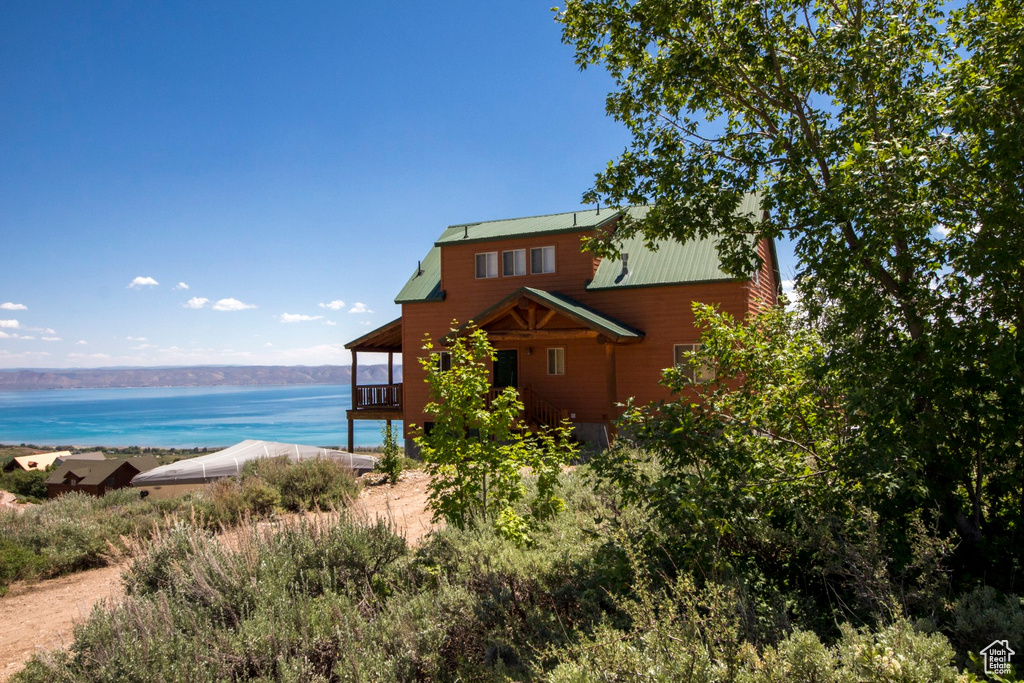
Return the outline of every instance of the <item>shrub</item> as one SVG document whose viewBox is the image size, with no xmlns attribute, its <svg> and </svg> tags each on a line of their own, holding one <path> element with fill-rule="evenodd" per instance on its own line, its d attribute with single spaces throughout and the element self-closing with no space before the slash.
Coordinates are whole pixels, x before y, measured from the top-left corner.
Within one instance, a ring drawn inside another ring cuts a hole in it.
<svg viewBox="0 0 1024 683">
<path fill-rule="evenodd" d="M 383 444 L 381 454 L 378 460 L 376 470 L 382 474 L 386 475 L 391 484 L 397 483 L 403 468 L 403 453 L 397 443 L 391 424 L 386 424 L 382 429 Z"/>
<path fill-rule="evenodd" d="M 15 581 L 27 578 L 35 574 L 42 563 L 42 559 L 29 548 L 16 542 L 0 538 L 0 596 L 5 595 L 10 584 Z"/>
<path fill-rule="evenodd" d="M 964 663 L 970 654 L 976 654 L 987 645 L 997 639 L 1007 639 L 1011 644 L 1024 643 L 1024 607 L 1020 598 L 1013 595 L 1004 595 L 990 586 L 979 586 L 957 598 L 953 606 L 948 630 L 950 638 L 956 647 Z"/>
<path fill-rule="evenodd" d="M 47 499 L 48 491 L 46 480 L 50 475 L 50 471 L 27 471 L 19 469 L 6 473 L 0 473 L 0 487 L 19 496 L 30 499 L 35 502 Z"/>
<path fill-rule="evenodd" d="M 280 489 L 282 506 L 293 511 L 302 511 L 343 507 L 358 495 L 359 486 L 352 471 L 344 465 L 328 459 L 314 459 L 292 464 L 281 471 L 282 475 L 278 481 L 269 480 Z"/>
</svg>

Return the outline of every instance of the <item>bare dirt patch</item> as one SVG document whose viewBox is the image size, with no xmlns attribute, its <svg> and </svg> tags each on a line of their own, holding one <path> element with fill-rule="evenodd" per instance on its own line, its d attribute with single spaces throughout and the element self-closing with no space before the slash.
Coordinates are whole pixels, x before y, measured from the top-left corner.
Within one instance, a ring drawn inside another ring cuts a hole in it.
<svg viewBox="0 0 1024 683">
<path fill-rule="evenodd" d="M 115 565 L 34 583 L 15 583 L 5 597 L 0 598 L 0 681 L 6 681 L 24 666 L 25 662 L 36 652 L 65 647 L 71 642 L 73 626 L 87 617 L 93 607 L 102 600 L 116 601 L 124 594 L 120 578 L 123 565 Z M 404 472 L 397 485 L 366 485 L 351 508 L 357 519 L 373 522 L 380 518 L 388 520 L 397 533 L 405 537 L 409 544 L 415 546 L 434 528 L 427 502 L 428 475 L 419 471 Z M 226 532 L 224 540 L 231 545 L 231 532 Z"/>
</svg>

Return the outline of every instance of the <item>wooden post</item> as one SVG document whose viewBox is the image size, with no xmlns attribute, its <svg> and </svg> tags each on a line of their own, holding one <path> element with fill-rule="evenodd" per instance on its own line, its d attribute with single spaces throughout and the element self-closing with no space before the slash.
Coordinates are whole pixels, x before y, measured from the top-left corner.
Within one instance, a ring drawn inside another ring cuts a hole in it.
<svg viewBox="0 0 1024 683">
<path fill-rule="evenodd" d="M 352 348 L 351 381 L 351 409 L 355 409 L 357 389 L 357 351 Z M 354 419 L 348 418 L 348 451 L 351 453 L 354 449 Z"/>
<path fill-rule="evenodd" d="M 607 396 L 609 412 L 609 442 L 614 439 L 614 426 L 612 423 L 616 417 L 617 386 L 616 371 L 615 344 L 606 341 L 605 345 L 606 367 L 606 378 Z"/>
<path fill-rule="evenodd" d="M 388 380 L 389 390 L 388 388 L 389 395 L 392 390 L 391 385 L 395 384 L 394 383 L 393 374 L 393 352 L 388 352 Z M 386 422 L 386 425 L 389 431 L 392 425 L 392 421 L 389 418 Z"/>
</svg>

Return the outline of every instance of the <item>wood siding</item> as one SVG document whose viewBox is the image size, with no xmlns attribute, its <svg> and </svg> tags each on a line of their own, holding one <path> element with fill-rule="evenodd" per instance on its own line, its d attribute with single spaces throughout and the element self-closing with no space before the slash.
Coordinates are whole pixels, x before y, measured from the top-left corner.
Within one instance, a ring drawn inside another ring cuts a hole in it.
<svg viewBox="0 0 1024 683">
<path fill-rule="evenodd" d="M 639 403 L 670 398 L 668 391 L 658 385 L 663 369 L 673 364 L 675 344 L 697 343 L 700 332 L 694 325 L 692 306 L 694 301 L 717 305 L 738 319 L 766 304 L 775 305 L 774 282 L 767 240 L 758 246 L 766 265 L 755 286 L 753 281 L 726 281 L 701 284 L 668 285 L 587 292 L 586 287 L 598 263 L 592 254 L 580 252 L 582 232 L 537 237 L 533 236 L 489 242 L 445 245 L 441 251 L 441 286 L 446 296 L 443 302 L 403 303 L 403 367 L 405 436 L 411 436 L 410 427 L 427 419 L 422 410 L 429 396 L 419 362 L 425 333 L 436 341 L 448 333 L 453 319 L 462 324 L 523 286 L 564 294 L 609 317 L 644 332 L 643 342 L 617 346 L 611 351 L 597 339 L 567 339 L 563 341 L 513 340 L 496 342 L 496 348 L 518 350 L 518 381 L 555 405 L 575 414 L 575 422 L 604 422 L 617 416 L 612 399 L 621 403 L 632 396 Z M 555 273 L 530 275 L 530 247 L 555 246 Z M 501 251 L 520 248 L 527 249 L 527 275 L 501 276 Z M 476 279 L 475 254 L 498 251 L 499 277 Z M 565 348 L 565 375 L 547 375 L 547 350 L 550 346 Z"/>
</svg>

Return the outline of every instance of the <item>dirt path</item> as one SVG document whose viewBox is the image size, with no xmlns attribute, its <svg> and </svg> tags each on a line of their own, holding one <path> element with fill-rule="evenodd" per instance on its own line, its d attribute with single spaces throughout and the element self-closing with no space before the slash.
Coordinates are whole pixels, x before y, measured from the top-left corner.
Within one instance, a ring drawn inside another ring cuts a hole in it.
<svg viewBox="0 0 1024 683">
<path fill-rule="evenodd" d="M 0 598 L 0 682 L 6 681 L 24 666 L 24 662 L 37 652 L 66 646 L 70 643 L 73 625 L 87 617 L 93 606 L 103 599 L 115 601 L 124 595 L 120 578 L 122 566 L 112 566 L 33 583 L 16 583 L 5 597 Z M 414 546 L 434 527 L 427 504 L 428 475 L 418 471 L 410 471 L 394 487 L 387 485 L 365 486 L 353 508 L 354 513 L 372 522 L 380 517 L 390 519 L 396 531 Z"/>
</svg>

